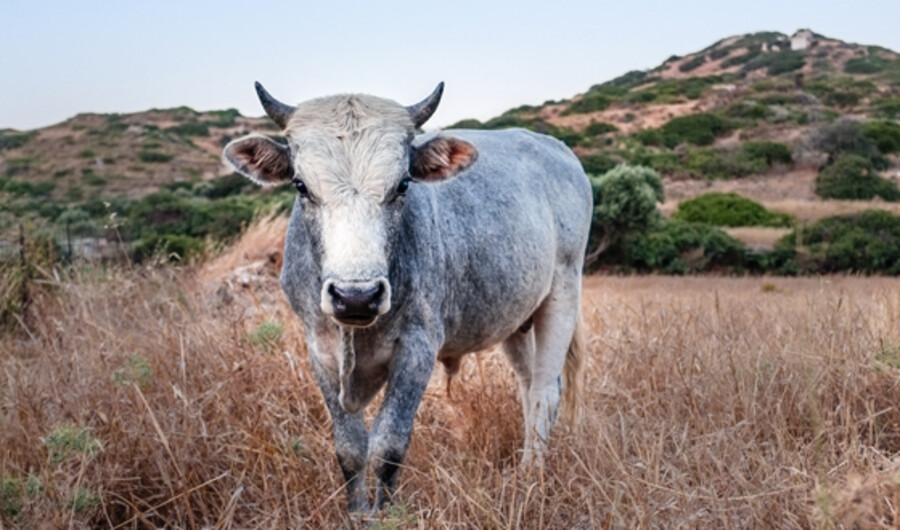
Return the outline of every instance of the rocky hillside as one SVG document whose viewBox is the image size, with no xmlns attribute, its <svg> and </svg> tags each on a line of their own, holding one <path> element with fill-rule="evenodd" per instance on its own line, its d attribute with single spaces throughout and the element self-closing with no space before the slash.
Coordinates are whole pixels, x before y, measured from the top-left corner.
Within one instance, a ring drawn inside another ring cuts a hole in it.
<svg viewBox="0 0 900 530">
<path fill-rule="evenodd" d="M 524 127 L 556 136 L 573 148 L 590 174 L 599 175 L 623 162 L 651 167 L 663 175 L 666 199 L 662 213 L 671 214 L 681 201 L 709 191 L 736 192 L 803 222 L 866 208 L 891 209 L 900 194 L 895 185 L 900 177 L 900 54 L 880 47 L 850 44 L 802 29 L 791 36 L 770 32 L 733 36 L 685 57 L 674 56 L 650 71 L 633 71 L 594 86 L 570 99 L 516 107 L 489 121 L 464 120 L 453 127 L 486 128 Z M 57 125 L 31 131 L 0 130 L 0 255 L 19 230 L 42 232 L 58 240 L 123 238 L 148 251 L 157 245 L 184 250 L 237 233 L 261 207 L 288 208 L 292 197 L 289 189 L 262 191 L 235 176 L 223 175 L 220 150 L 230 139 L 254 130 L 278 134 L 268 119 L 243 117 L 234 109 L 204 113 L 181 107 L 130 114 L 82 114 Z M 747 245 L 769 247 L 787 228 L 738 235 Z M 849 204 L 822 200 L 832 197 L 877 199 Z M 831 189 L 823 191 L 819 176 L 827 167 Z M 854 189 L 855 181 L 864 182 L 868 189 Z M 847 174 L 854 186 L 846 190 Z"/>
<path fill-rule="evenodd" d="M 578 153 L 588 171 L 599 175 L 622 161 L 650 166 L 664 174 L 668 196 L 678 200 L 709 189 L 736 189 L 762 200 L 816 200 L 812 182 L 819 167 L 827 162 L 829 154 L 817 140 L 822 129 L 846 119 L 861 123 L 876 122 L 866 133 L 883 148 L 889 163 L 881 169 L 888 178 L 898 178 L 893 152 L 900 148 L 896 122 L 900 115 L 900 55 L 885 48 L 846 43 L 803 29 L 790 36 L 770 31 L 725 38 L 694 54 L 671 57 L 651 71 L 631 71 L 613 80 L 598 84 L 572 99 L 518 107 L 488 121 L 464 120 L 453 127 L 497 128 L 520 126 L 552 134 L 565 141 Z"/>
</svg>

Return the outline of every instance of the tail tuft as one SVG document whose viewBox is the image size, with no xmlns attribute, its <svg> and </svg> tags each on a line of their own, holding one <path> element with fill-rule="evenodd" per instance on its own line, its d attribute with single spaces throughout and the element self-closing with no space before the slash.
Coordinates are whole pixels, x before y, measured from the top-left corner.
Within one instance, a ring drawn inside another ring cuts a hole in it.
<svg viewBox="0 0 900 530">
<path fill-rule="evenodd" d="M 581 381 L 586 353 L 586 347 L 584 335 L 584 327 L 580 313 L 576 321 L 576 325 L 571 342 L 567 351 L 563 372 L 564 385 L 563 392 L 563 416 L 567 422 L 574 426 L 578 420 L 580 415 Z"/>
</svg>

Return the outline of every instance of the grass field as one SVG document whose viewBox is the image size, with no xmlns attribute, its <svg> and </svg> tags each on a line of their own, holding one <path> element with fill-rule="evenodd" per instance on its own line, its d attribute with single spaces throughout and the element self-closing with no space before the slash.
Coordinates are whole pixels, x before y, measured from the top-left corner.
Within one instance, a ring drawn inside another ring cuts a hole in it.
<svg viewBox="0 0 900 530">
<path fill-rule="evenodd" d="M 460 374 L 448 384 L 439 367 L 420 409 L 409 455 L 400 479 L 399 504 L 372 521 L 372 528 L 726 528 L 895 527 L 900 521 L 900 409 L 900 279 L 842 277 L 819 278 L 601 277 L 586 278 L 583 314 L 591 334 L 581 421 L 556 430 L 544 469 L 527 475 L 516 467 L 523 436 L 514 376 L 500 354 L 491 351 L 468 357 Z M 63 277 L 50 273 L 36 286 L 27 328 L 0 337 L 0 521 L 8 527 L 239 528 L 325 528 L 346 525 L 344 491 L 330 436 L 330 423 L 306 360 L 300 327 L 281 296 L 274 270 L 263 251 L 278 237 L 256 230 L 225 257 L 186 269 L 87 269 Z"/>
</svg>

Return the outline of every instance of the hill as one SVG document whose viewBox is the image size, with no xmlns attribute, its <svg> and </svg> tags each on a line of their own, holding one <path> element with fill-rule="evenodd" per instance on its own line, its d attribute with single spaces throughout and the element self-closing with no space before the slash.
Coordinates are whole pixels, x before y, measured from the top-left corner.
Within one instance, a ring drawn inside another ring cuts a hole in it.
<svg viewBox="0 0 900 530">
<path fill-rule="evenodd" d="M 660 210 L 668 217 L 682 201 L 710 191 L 735 192 L 806 223 L 839 213 L 851 213 L 871 208 L 900 211 L 900 203 L 891 203 L 900 174 L 900 55 L 886 48 L 848 43 L 803 29 L 791 36 L 769 31 L 725 38 L 696 53 L 671 57 L 652 70 L 631 72 L 591 87 L 570 99 L 516 107 L 484 123 L 466 119 L 451 127 L 494 129 L 523 127 L 556 136 L 573 148 L 588 172 L 598 176 L 621 162 L 648 166 L 663 174 L 667 201 Z M 251 131 L 278 132 L 268 119 L 241 116 L 235 109 L 203 112 L 181 107 L 128 114 L 82 114 L 56 125 L 31 131 L 0 130 L 0 254 L 4 254 L 3 240 L 11 241 L 23 225 L 27 231 L 59 239 L 102 237 L 158 246 L 181 251 L 196 247 L 197 240 L 234 236 L 262 207 L 288 208 L 291 190 L 260 190 L 226 171 L 220 162 L 221 147 L 231 139 Z M 737 232 L 731 233 L 755 248 L 772 248 L 786 228 Z M 816 184 L 819 170 L 847 154 L 864 156 L 831 167 L 829 187 Z M 868 188 L 844 184 L 842 171 L 865 176 Z M 875 198 L 851 201 L 822 200 L 844 194 L 846 199 Z"/>
<path fill-rule="evenodd" d="M 588 172 L 599 174 L 622 162 L 649 165 L 665 176 L 667 196 L 677 201 L 707 190 L 736 191 L 764 201 L 788 200 L 817 201 L 812 182 L 819 167 L 827 162 L 829 153 L 817 141 L 817 135 L 827 126 L 846 120 L 895 124 L 900 115 L 900 55 L 886 48 L 847 43 L 803 29 L 790 36 L 772 31 L 729 37 L 688 56 L 673 56 L 649 71 L 633 71 L 594 86 L 570 99 L 517 107 L 483 123 L 466 119 L 452 126 L 489 129 L 519 126 L 551 134 L 563 140 L 576 151 Z M 896 146 L 888 146 L 883 175 L 897 180 Z"/>
</svg>

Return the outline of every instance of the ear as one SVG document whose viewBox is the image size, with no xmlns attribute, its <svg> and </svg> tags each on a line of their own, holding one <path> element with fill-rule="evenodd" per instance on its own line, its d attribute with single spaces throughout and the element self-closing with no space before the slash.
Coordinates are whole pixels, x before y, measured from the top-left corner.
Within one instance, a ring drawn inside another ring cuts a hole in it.
<svg viewBox="0 0 900 530">
<path fill-rule="evenodd" d="M 426 181 L 439 181 L 447 179 L 459 173 L 469 167 L 477 158 L 477 150 L 471 143 L 458 139 L 446 136 L 437 136 L 423 145 L 414 149 L 410 167 L 410 173 L 414 178 Z"/>
<path fill-rule="evenodd" d="M 262 186 L 271 186 L 281 184 L 291 180 L 293 176 L 293 172 L 289 148 L 262 135 L 252 134 L 232 141 L 224 148 L 223 157 L 224 162 L 238 172 Z"/>
</svg>

